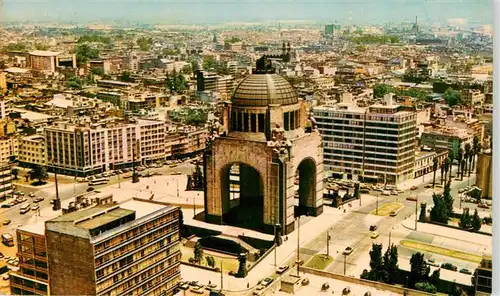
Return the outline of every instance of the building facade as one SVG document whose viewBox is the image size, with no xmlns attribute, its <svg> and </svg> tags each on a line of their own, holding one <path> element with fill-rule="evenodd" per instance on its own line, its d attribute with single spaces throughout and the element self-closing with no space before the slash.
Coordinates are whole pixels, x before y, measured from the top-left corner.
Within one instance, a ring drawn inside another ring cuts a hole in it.
<svg viewBox="0 0 500 296">
<path fill-rule="evenodd" d="M 52 170 L 57 169 L 60 173 L 74 175 L 85 176 L 113 169 L 130 166 L 134 163 L 148 163 L 165 158 L 165 125 L 163 121 L 140 119 L 133 122 L 102 125 L 81 126 L 65 123 L 61 123 L 56 126 L 46 127 L 44 131 L 44 140 L 46 144 L 46 158 Z"/>
<path fill-rule="evenodd" d="M 464 149 L 466 144 L 468 143 L 472 145 L 473 138 L 473 134 L 467 130 L 463 129 L 448 127 L 443 127 L 441 128 L 431 128 L 424 131 L 421 136 L 420 144 L 430 147 L 437 151 L 442 150 L 453 150 L 454 155 L 458 155 L 459 148 Z"/>
<path fill-rule="evenodd" d="M 179 208 L 135 200 L 118 205 L 101 205 L 88 209 L 67 214 L 45 222 L 50 281 L 50 293 L 56 295 L 171 295 L 180 282 L 180 259 Z M 143 203 L 148 203 L 148 210 Z"/>
<path fill-rule="evenodd" d="M 13 193 L 12 177 L 11 166 L 6 163 L 0 163 L 0 201 L 2 201 L 6 200 L 7 196 Z"/>
<path fill-rule="evenodd" d="M 213 91 L 218 92 L 223 100 L 228 100 L 230 98 L 235 86 L 234 83 L 234 77 L 230 75 L 221 76 L 216 74 L 203 71 L 197 71 L 197 91 L 200 92 L 209 91 Z"/>
<path fill-rule="evenodd" d="M 475 283 L 475 295 L 480 296 L 484 296 L 491 295 L 492 291 L 492 268 L 493 266 L 492 261 L 492 257 L 489 255 L 483 255 L 483 257 L 479 267 L 477 269 L 477 275 Z"/>
<path fill-rule="evenodd" d="M 11 294 L 16 295 L 50 295 L 48 279 L 49 281 L 47 250 L 46 243 L 43 227 L 36 230 L 31 230 L 22 228 L 17 230 L 17 242 L 19 262 L 19 271 L 10 273 L 10 280 Z"/>
<path fill-rule="evenodd" d="M 293 87 L 282 77 L 276 74 L 272 68 L 261 68 L 264 60 L 260 59 L 257 63 L 258 68 L 238 85 L 231 100 L 224 109 L 222 117 L 225 132 L 210 142 L 204 155 L 205 199 L 205 218 L 208 223 L 229 224 L 256 229 L 268 233 L 273 233 L 276 225 L 281 224 L 286 235 L 293 231 L 297 214 L 320 215 L 323 210 L 323 165 L 321 139 L 319 132 L 311 127 L 307 115 L 305 103 L 299 99 Z M 294 184 L 297 177 L 299 181 L 299 194 L 296 202 Z M 235 187 L 239 187 L 239 194 L 230 194 Z"/>
<path fill-rule="evenodd" d="M 186 129 L 168 132 L 165 141 L 165 157 L 174 159 L 203 152 L 205 148 L 208 135 L 208 130 L 205 128 L 201 129 Z"/>
<path fill-rule="evenodd" d="M 28 167 L 32 165 L 37 165 L 44 166 L 47 164 L 46 159 L 46 155 L 44 137 L 43 135 L 34 135 L 30 136 L 24 137 L 19 140 L 19 150 L 17 158 L 21 166 Z"/>
<path fill-rule="evenodd" d="M 416 113 L 409 111 L 403 111 L 400 106 L 391 105 L 387 106 L 379 105 L 363 108 L 357 107 L 351 104 L 339 104 L 335 106 L 322 106 L 314 108 L 314 115 L 323 138 L 325 171 L 329 171 L 333 175 L 350 179 L 358 179 L 364 175 L 364 179 L 391 184 L 396 184 L 414 178 L 415 144 L 417 134 Z"/>
<path fill-rule="evenodd" d="M 482 189 L 481 194 L 482 194 L 482 198 L 487 199 L 492 199 L 493 192 L 492 188 L 493 180 L 493 170 L 492 155 L 491 150 L 481 152 L 477 155 L 476 176 L 476 183 L 478 187 Z"/>
</svg>

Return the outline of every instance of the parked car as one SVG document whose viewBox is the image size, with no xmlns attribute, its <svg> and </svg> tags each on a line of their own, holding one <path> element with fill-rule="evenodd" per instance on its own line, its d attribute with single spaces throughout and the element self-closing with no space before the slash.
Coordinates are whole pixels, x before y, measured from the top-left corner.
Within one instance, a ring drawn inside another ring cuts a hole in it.
<svg viewBox="0 0 500 296">
<path fill-rule="evenodd" d="M 478 208 L 490 209 L 489 208 L 489 206 L 485 204 L 480 204 L 482 203 L 478 204 Z"/>
<path fill-rule="evenodd" d="M 472 273 L 472 272 L 465 268 L 461 268 L 459 272 L 465 274 L 471 275 Z"/>
<path fill-rule="evenodd" d="M 459 270 L 458 269 L 457 266 L 454 265 L 450 263 L 443 263 L 441 266 L 441 268 L 448 270 L 455 271 Z"/>
<path fill-rule="evenodd" d="M 394 190 L 393 190 L 389 193 L 392 195 L 393 195 L 397 196 L 398 194 L 399 193 Z"/>
<path fill-rule="evenodd" d="M 406 200 L 411 201 L 417 201 L 417 200 L 416 196 L 409 196 L 411 197 L 407 197 Z"/>
<path fill-rule="evenodd" d="M 308 278 L 304 278 L 301 283 L 304 287 L 305 286 L 309 285 L 310 282 Z"/>
<path fill-rule="evenodd" d="M 171 175 L 180 175 L 183 173 L 179 172 L 175 172 L 171 173 Z"/>
<path fill-rule="evenodd" d="M 35 197 L 35 194 L 32 192 L 30 192 L 29 195 L 31 197 Z"/>
<path fill-rule="evenodd" d="M 281 265 L 283 266 L 279 266 L 276 272 L 277 274 L 281 274 L 285 272 L 285 271 L 289 269 L 289 266 L 287 265 Z"/>
<path fill-rule="evenodd" d="M 426 188 L 432 188 L 432 184 L 427 184 L 423 187 Z"/>
<path fill-rule="evenodd" d="M 443 185 L 439 184 L 436 184 L 435 187 L 438 188 L 443 188 Z"/>
<path fill-rule="evenodd" d="M 379 237 L 379 233 L 376 231 L 375 231 L 371 233 L 370 238 L 374 239 L 378 237 Z"/>
<path fill-rule="evenodd" d="M 369 229 L 371 231 L 375 231 L 377 229 L 377 225 L 371 225 Z"/>
<path fill-rule="evenodd" d="M 190 289 L 190 291 L 196 294 L 204 294 L 204 292 L 203 288 L 199 287 L 194 287 Z"/>
<path fill-rule="evenodd" d="M 2 279 L 6 281 L 10 279 L 10 275 L 11 274 L 7 273 L 6 274 L 2 276 Z"/>
<path fill-rule="evenodd" d="M 427 260 L 427 265 L 433 266 L 435 267 L 439 267 L 439 266 L 438 262 L 437 264 L 435 260 L 436 259 L 430 258 L 428 259 Z"/>
<path fill-rule="evenodd" d="M 397 212 L 396 211 L 392 211 L 390 214 L 391 217 L 393 217 L 397 216 Z"/>
<path fill-rule="evenodd" d="M 387 190 L 383 190 L 381 193 L 381 195 L 386 196 L 390 196 L 391 194 L 391 192 Z"/>
<path fill-rule="evenodd" d="M 3 221 L 3 225 L 9 225 L 11 222 L 11 220 L 7 219 Z"/>
<path fill-rule="evenodd" d="M 270 285 L 273 281 L 273 278 L 269 277 L 264 278 L 260 283 L 262 283 L 260 284 L 266 287 Z"/>
<path fill-rule="evenodd" d="M 32 211 L 36 211 L 40 209 L 38 208 L 40 208 L 38 204 L 37 204 L 32 207 Z"/>
<path fill-rule="evenodd" d="M 321 288 L 321 291 L 327 291 L 330 287 L 328 283 L 329 282 L 325 282 L 325 284 L 324 282 Z"/>
<path fill-rule="evenodd" d="M 417 190 L 418 188 L 418 186 L 413 186 L 409 189 L 411 190 L 414 191 L 412 190 Z"/>
<path fill-rule="evenodd" d="M 347 246 L 343 252 L 344 255 L 349 255 L 353 252 L 353 248 L 350 246 L 348 246 L 348 248 Z"/>
</svg>

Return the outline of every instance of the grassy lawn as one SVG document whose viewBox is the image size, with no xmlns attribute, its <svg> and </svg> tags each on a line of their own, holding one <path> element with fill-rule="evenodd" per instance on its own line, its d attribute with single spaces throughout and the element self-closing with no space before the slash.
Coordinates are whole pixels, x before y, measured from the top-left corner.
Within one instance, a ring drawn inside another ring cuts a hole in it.
<svg viewBox="0 0 500 296">
<path fill-rule="evenodd" d="M 317 254 L 308 261 L 305 265 L 307 267 L 316 269 L 321 270 L 325 269 L 333 260 L 334 259 L 330 256 L 325 255 L 327 254 Z"/>
<path fill-rule="evenodd" d="M 223 258 L 215 256 L 217 255 L 208 254 L 204 254 L 203 259 L 201 263 L 202 266 L 208 266 L 205 257 L 208 255 L 214 257 L 215 263 L 215 267 L 221 268 L 221 261 L 223 265 L 223 271 L 226 273 L 230 272 L 228 271 L 233 271 L 237 272 L 238 271 L 239 263 L 237 259 Z M 185 262 L 189 262 L 188 261 L 190 257 L 194 257 L 194 250 L 190 248 L 185 247 L 181 247 L 182 256 L 181 261 Z"/>
<path fill-rule="evenodd" d="M 399 203 L 388 203 L 378 208 L 378 216 L 388 216 L 392 211 L 396 211 L 402 208 L 403 206 L 403 204 Z M 376 215 L 377 210 L 374 210 L 369 214 Z"/>
<path fill-rule="evenodd" d="M 472 254 L 454 250 L 422 243 L 417 242 L 408 240 L 403 240 L 399 243 L 403 246 L 414 249 L 422 251 L 429 252 L 436 254 L 450 257 L 471 262 L 477 263 L 481 262 L 482 258 L 483 257 Z"/>
</svg>

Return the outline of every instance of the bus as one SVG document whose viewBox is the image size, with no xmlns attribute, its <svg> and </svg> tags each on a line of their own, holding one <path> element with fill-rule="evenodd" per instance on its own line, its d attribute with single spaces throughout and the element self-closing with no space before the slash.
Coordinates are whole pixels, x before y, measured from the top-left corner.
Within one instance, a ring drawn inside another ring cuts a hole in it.
<svg viewBox="0 0 500 296">
<path fill-rule="evenodd" d="M 8 233 L 4 233 L 3 235 L 2 233 L 2 243 L 7 246 L 10 247 L 14 245 L 14 243 L 12 235 Z"/>
<path fill-rule="evenodd" d="M 24 214 L 29 212 L 31 208 L 30 204 L 24 204 L 26 205 L 22 205 L 20 209 L 20 214 Z"/>
<path fill-rule="evenodd" d="M 109 182 L 109 178 L 100 178 L 96 179 L 89 181 L 88 185 L 91 186 L 107 184 Z"/>
</svg>

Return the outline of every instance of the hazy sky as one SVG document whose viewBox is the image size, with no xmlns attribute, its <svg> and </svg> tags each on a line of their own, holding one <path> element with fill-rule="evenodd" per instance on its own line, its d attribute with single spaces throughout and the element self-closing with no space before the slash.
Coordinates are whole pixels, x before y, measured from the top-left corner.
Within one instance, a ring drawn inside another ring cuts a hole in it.
<svg viewBox="0 0 500 296">
<path fill-rule="evenodd" d="M 208 0 L 188 1 L 148 0 L 3 0 L 3 18 L 7 21 L 78 21 L 76 22 L 120 21 L 162 23 L 198 23 L 211 22 L 283 20 L 316 20 L 320 22 L 330 22 L 337 19 L 341 24 L 350 20 L 353 24 L 394 21 L 414 20 L 416 15 L 421 21 L 440 21 L 451 18 L 465 18 L 471 23 L 481 23 L 488 24 L 492 23 L 492 0 L 390 0 L 386 1 L 378 0 L 312 0 L 280 1 L 260 0 L 256 1 L 246 0 L 229 0 L 224 1 Z"/>
</svg>

